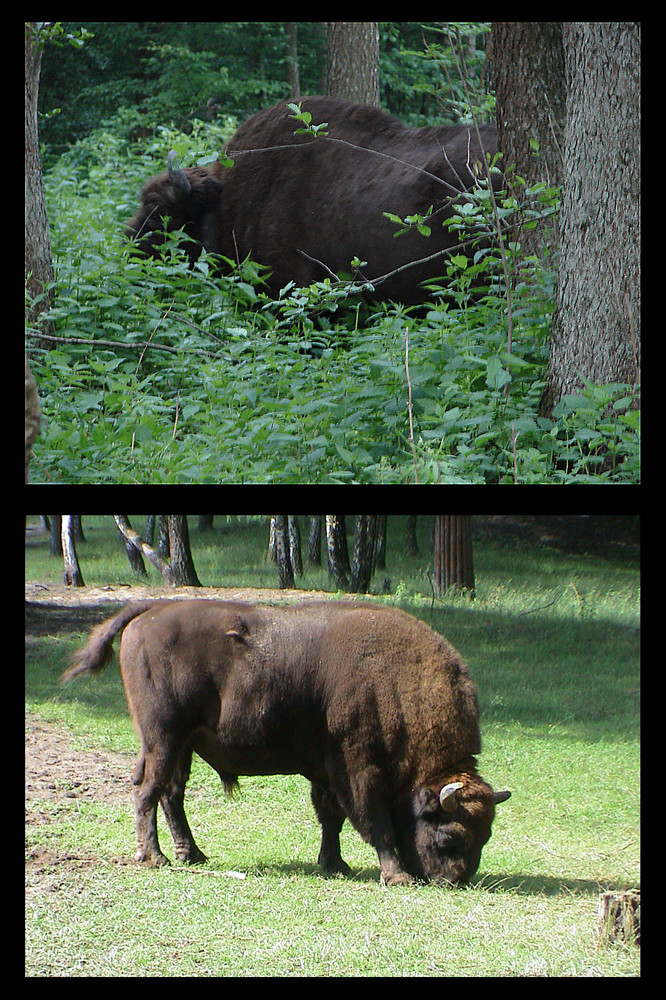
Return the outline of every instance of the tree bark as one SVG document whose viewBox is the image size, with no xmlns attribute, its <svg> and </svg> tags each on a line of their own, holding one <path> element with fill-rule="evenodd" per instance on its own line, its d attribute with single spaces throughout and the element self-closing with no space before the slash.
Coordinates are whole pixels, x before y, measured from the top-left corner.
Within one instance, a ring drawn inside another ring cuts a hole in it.
<svg viewBox="0 0 666 1000">
<path fill-rule="evenodd" d="M 640 890 L 628 890 L 624 892 L 605 892 L 600 895 L 598 908 L 600 937 L 603 944 L 617 943 L 640 945 Z"/>
<path fill-rule="evenodd" d="M 287 81 L 290 87 L 290 96 L 292 100 L 297 101 L 300 99 L 300 87 L 298 53 L 298 23 L 294 22 L 285 22 L 286 34 L 286 57 Z"/>
<path fill-rule="evenodd" d="M 53 281 L 53 274 L 49 225 L 47 216 L 40 156 L 37 112 L 42 53 L 44 43 L 41 31 L 35 22 L 25 23 L 25 277 L 27 290 L 32 300 L 44 294 L 44 285 Z M 40 314 L 50 306 L 49 294 L 26 310 L 26 324 L 36 326 Z M 39 345 L 47 347 L 51 345 L 37 341 Z"/>
<path fill-rule="evenodd" d="M 564 57 L 561 22 L 494 22 L 487 56 L 496 90 L 499 143 L 506 164 L 515 166 L 515 173 L 525 180 L 527 189 L 537 182 L 560 187 L 563 179 L 563 137 L 565 120 L 566 88 Z M 551 215 L 534 229 L 521 228 L 514 238 L 520 240 L 523 257 L 534 254 L 544 261 L 544 247 L 553 250 L 558 246 L 557 215 Z M 525 187 L 516 189 L 516 196 L 521 204 L 525 201 Z"/>
<path fill-rule="evenodd" d="M 435 589 L 437 593 L 442 593 L 449 589 L 457 589 L 466 591 L 473 596 L 475 588 L 471 533 L 471 515 L 435 515 L 434 566 Z"/>
<path fill-rule="evenodd" d="M 28 483 L 29 475 L 29 463 L 32 456 L 32 448 L 41 428 L 41 407 L 36 382 L 29 366 L 27 354 L 25 354 L 25 483 Z"/>
<path fill-rule="evenodd" d="M 339 590 L 348 590 L 350 567 L 347 546 L 344 515 L 326 515 L 325 519 L 328 565 L 329 576 L 333 579 L 334 583 Z"/>
<path fill-rule="evenodd" d="M 278 585 L 280 589 L 291 589 L 295 587 L 294 574 L 290 551 L 289 524 L 289 519 L 287 515 L 275 515 L 272 519 L 274 550 L 274 555 L 278 570 Z"/>
<path fill-rule="evenodd" d="M 548 414 L 563 395 L 580 391 L 584 379 L 598 385 L 615 382 L 637 384 L 640 376 L 640 24 L 624 22 L 575 22 L 562 25 L 568 90 L 565 136 L 565 173 L 560 225 L 561 238 L 559 284 L 547 377 L 549 386 L 542 403 L 542 412 Z"/>
<path fill-rule="evenodd" d="M 187 519 L 187 515 L 167 515 L 171 560 L 172 582 L 174 586 L 201 586 L 192 558 Z"/>
<path fill-rule="evenodd" d="M 64 563 L 63 582 L 68 586 L 81 587 L 85 586 L 78 561 L 75 544 L 75 515 L 61 515 L 61 540 Z"/>
<path fill-rule="evenodd" d="M 323 515 L 310 515 L 309 522 L 307 563 L 316 566 L 321 566 L 321 533 L 323 519 Z"/>
<path fill-rule="evenodd" d="M 346 98 L 353 101 L 379 107 L 379 37 L 378 22 L 328 22 L 328 87 L 330 96 Z"/>
<path fill-rule="evenodd" d="M 378 521 L 378 515 L 357 515 L 355 519 L 354 546 L 350 587 L 351 592 L 358 593 L 368 593 L 374 565 L 375 546 L 377 541 Z"/>
</svg>

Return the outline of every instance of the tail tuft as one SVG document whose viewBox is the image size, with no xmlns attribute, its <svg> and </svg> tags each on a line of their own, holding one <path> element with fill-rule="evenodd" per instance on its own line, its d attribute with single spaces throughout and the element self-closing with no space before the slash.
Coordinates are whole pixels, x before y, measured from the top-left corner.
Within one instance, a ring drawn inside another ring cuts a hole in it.
<svg viewBox="0 0 666 1000">
<path fill-rule="evenodd" d="M 153 606 L 156 601 L 144 601 L 127 606 L 118 614 L 96 626 L 91 632 L 85 647 L 75 653 L 69 668 L 60 676 L 60 683 L 65 684 L 84 674 L 96 674 L 106 666 L 112 657 L 114 639 L 126 626 L 132 620 Z"/>
</svg>

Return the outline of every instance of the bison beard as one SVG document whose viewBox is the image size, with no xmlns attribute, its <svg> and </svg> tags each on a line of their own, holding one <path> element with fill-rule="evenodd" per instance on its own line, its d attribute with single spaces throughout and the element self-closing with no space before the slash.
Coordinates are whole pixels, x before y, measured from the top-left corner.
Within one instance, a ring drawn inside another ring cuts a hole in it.
<svg viewBox="0 0 666 1000">
<path fill-rule="evenodd" d="M 143 187 L 141 206 L 126 230 L 145 253 L 157 253 L 168 231 L 182 229 L 190 241 L 184 245 L 192 261 L 197 258 L 202 248 L 238 262 L 249 256 L 270 269 L 269 288 L 274 296 L 291 281 L 300 287 L 349 270 L 354 256 L 368 263 L 362 269 L 362 277 L 376 283 L 373 298 L 419 304 L 429 300 L 421 282 L 446 274 L 447 252 L 459 252 L 460 237 L 441 224 L 452 215 L 455 200 L 488 174 L 486 153 L 497 153 L 497 130 L 493 124 L 480 127 L 480 143 L 475 128 L 459 126 L 411 129 L 375 108 L 333 98 L 311 97 L 300 102 L 315 124 L 327 122 L 327 136 L 295 135 L 298 125 L 285 102 L 256 114 L 241 126 L 227 144 L 226 153 L 236 161 L 231 169 L 214 162 L 209 168 L 172 169 L 154 177 Z M 396 225 L 383 216 L 384 211 L 401 217 L 429 214 L 430 238 L 411 231 L 396 237 Z"/>
<path fill-rule="evenodd" d="M 122 632 L 119 656 L 121 673 L 131 715 L 142 745 L 133 776 L 139 861 L 155 866 L 168 862 L 157 843 L 156 810 L 160 802 L 174 841 L 176 859 L 191 863 L 207 860 L 194 841 L 184 810 L 184 795 L 194 751 L 216 769 L 228 791 L 241 775 L 301 773 L 311 782 L 312 801 L 323 830 L 318 862 L 327 873 L 350 873 L 340 854 L 339 833 L 346 817 L 378 853 L 382 880 L 386 885 L 405 884 L 415 878 L 449 884 L 464 883 L 477 871 L 482 847 L 489 838 L 496 803 L 509 797 L 509 792 L 496 793 L 477 775 L 474 754 L 481 750 L 475 689 L 456 650 L 424 624 L 397 609 L 346 602 L 326 602 L 274 608 L 216 601 L 146 602 L 132 605 L 94 629 L 62 681 L 101 670 L 111 657 L 114 638 Z"/>
</svg>

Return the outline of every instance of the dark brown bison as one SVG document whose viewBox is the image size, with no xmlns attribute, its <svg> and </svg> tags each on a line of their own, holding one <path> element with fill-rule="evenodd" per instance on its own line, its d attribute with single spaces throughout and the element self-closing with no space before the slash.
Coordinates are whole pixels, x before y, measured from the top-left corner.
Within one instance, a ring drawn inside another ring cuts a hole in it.
<svg viewBox="0 0 666 1000">
<path fill-rule="evenodd" d="M 300 125 L 285 102 L 263 111 L 247 120 L 229 141 L 226 152 L 235 161 L 232 169 L 215 162 L 208 168 L 171 169 L 150 179 L 143 189 L 141 206 L 126 230 L 145 252 L 155 252 L 164 240 L 164 230 L 181 229 L 196 242 L 187 244 L 191 257 L 198 257 L 201 245 L 236 262 L 249 256 L 271 269 L 269 282 L 272 295 L 292 281 L 300 287 L 350 270 L 353 257 L 367 262 L 360 274 L 375 284 L 375 298 L 421 304 L 428 296 L 419 283 L 446 273 L 446 250 L 452 251 L 461 238 L 441 225 L 452 213 L 452 205 L 487 172 L 487 154 L 497 152 L 497 130 L 493 124 L 480 127 L 481 146 L 474 128 L 459 126 L 411 129 L 378 109 L 334 98 L 313 97 L 302 99 L 302 109 L 311 113 L 313 125 L 328 122 L 325 138 L 294 134 Z M 429 214 L 430 238 L 425 238 L 414 229 L 396 237 L 397 226 L 382 214 L 387 212 L 400 217 Z"/>
<path fill-rule="evenodd" d="M 463 883 L 477 871 L 482 847 L 489 838 L 496 803 L 508 798 L 510 792 L 495 793 L 477 774 L 474 755 L 480 751 L 476 691 L 456 650 L 426 625 L 397 609 L 346 602 L 307 603 L 291 607 L 257 607 L 247 604 L 205 600 L 148 602 L 131 605 L 93 630 L 85 648 L 77 653 L 63 680 L 98 671 L 111 659 L 113 638 L 122 631 L 119 660 L 129 708 L 142 745 L 133 776 L 139 861 L 155 866 L 166 862 L 157 839 L 156 807 L 161 802 L 180 862 L 206 861 L 193 838 L 184 811 L 184 793 L 194 751 L 218 772 L 227 791 L 236 786 L 238 775 L 299 773 L 310 781 L 312 800 L 323 831 L 318 862 L 326 872 L 350 872 L 340 855 L 339 834 L 346 816 L 378 853 L 382 879 L 387 885 L 408 883 L 412 877 L 443 883 Z"/>
</svg>

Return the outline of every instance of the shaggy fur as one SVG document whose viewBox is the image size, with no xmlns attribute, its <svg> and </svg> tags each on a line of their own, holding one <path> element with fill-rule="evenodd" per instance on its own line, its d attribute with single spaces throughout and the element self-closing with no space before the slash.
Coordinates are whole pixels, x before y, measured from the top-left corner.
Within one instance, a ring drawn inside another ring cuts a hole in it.
<svg viewBox="0 0 666 1000">
<path fill-rule="evenodd" d="M 377 284 L 374 297 L 412 304 L 427 301 L 420 282 L 446 273 L 446 256 L 438 252 L 456 250 L 460 238 L 441 225 L 452 213 L 452 202 L 487 173 L 486 153 L 497 153 L 497 130 L 493 124 L 480 127 L 481 147 L 474 128 L 459 126 L 411 129 L 380 110 L 334 98 L 304 97 L 301 109 L 311 112 L 313 125 L 328 122 L 327 136 L 294 135 L 299 126 L 285 102 L 254 115 L 238 129 L 225 150 L 236 161 L 230 170 L 215 162 L 210 167 L 185 170 L 191 189 L 189 197 L 175 199 L 172 181 L 166 172 L 151 179 L 143 189 L 141 207 L 128 225 L 128 235 L 136 237 L 143 251 L 154 252 L 163 240 L 163 230 L 184 228 L 187 235 L 209 250 L 239 262 L 250 256 L 271 269 L 270 290 L 275 295 L 291 280 L 301 287 L 350 269 L 355 255 L 368 264 L 362 268 L 362 277 L 372 280 L 437 253 L 436 259 L 410 267 Z M 433 231 L 428 240 L 414 231 L 395 236 L 397 226 L 382 215 L 387 211 L 402 218 L 415 214 L 426 215 L 432 206 L 437 209 L 428 222 Z M 199 251 L 197 244 L 187 244 L 188 253 L 195 258 Z"/>
<path fill-rule="evenodd" d="M 155 809 L 161 800 L 180 861 L 204 861 L 185 819 L 183 798 L 193 750 L 216 770 L 229 791 L 243 774 L 301 773 L 312 783 L 312 799 L 323 829 L 319 861 L 328 871 L 349 871 L 340 855 L 339 832 L 346 816 L 378 853 L 383 880 L 390 885 L 414 877 L 444 882 L 465 882 L 476 870 L 499 798 L 477 774 L 474 755 L 480 751 L 476 692 L 463 663 L 454 648 L 424 624 L 397 609 L 351 602 L 306 603 L 290 607 L 264 607 L 215 601 L 136 603 L 95 628 L 62 680 L 98 671 L 108 662 L 114 637 L 122 632 L 119 659 L 129 708 L 143 747 L 134 774 L 139 860 L 152 864 L 165 863 L 156 838 Z M 456 781 L 462 786 L 442 809 L 438 798 L 441 787 Z"/>
</svg>

